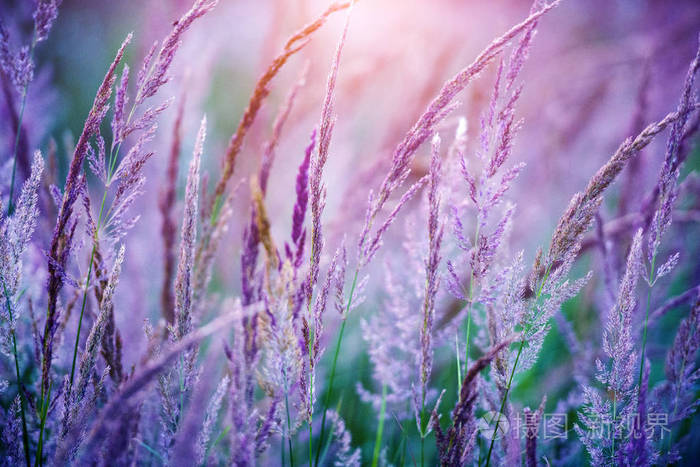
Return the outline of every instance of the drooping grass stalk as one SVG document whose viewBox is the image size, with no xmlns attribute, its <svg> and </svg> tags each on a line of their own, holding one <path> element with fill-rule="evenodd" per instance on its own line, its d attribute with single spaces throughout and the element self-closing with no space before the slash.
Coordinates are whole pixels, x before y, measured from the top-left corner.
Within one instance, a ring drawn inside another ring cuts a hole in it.
<svg viewBox="0 0 700 467">
<path fill-rule="evenodd" d="M 377 467 L 378 463 L 381 445 L 383 434 L 384 423 L 386 404 L 386 396 L 387 388 L 386 384 L 383 384 L 382 389 L 382 395 L 378 426 L 373 455 L 372 467 Z"/>
<path fill-rule="evenodd" d="M 13 195 L 16 175 L 17 155 L 22 129 L 23 118 L 25 110 L 29 81 L 27 81 L 22 88 L 19 113 L 12 158 L 13 158 L 13 162 L 9 195 L 8 208 L 8 216 L 12 214 L 14 210 Z M 29 54 L 29 63 L 33 62 L 34 51 L 37 42 L 36 37 L 36 29 L 35 27 L 32 37 Z"/>
<path fill-rule="evenodd" d="M 16 336 L 14 326 L 11 325 L 12 349 L 14 358 L 18 389 L 18 393 L 20 400 L 20 409 L 22 425 L 22 436 L 23 446 L 25 454 L 26 464 L 28 467 L 31 465 L 30 460 L 29 446 L 25 408 L 25 404 L 24 395 L 22 389 L 21 378 L 19 366 L 19 361 L 17 349 Z M 12 308 L 9 295 L 4 280 L 3 281 L 3 289 L 6 300 L 7 308 L 10 322 L 12 325 L 13 319 Z"/>
<path fill-rule="evenodd" d="M 511 371 L 507 385 L 501 402 L 499 411 L 496 417 L 496 421 L 493 433 L 491 438 L 486 460 L 486 467 L 490 466 L 490 459 L 498 430 L 501 416 L 503 412 L 512 383 L 514 376 L 525 342 L 525 339 L 521 340 L 517 355 Z M 535 303 L 537 303 L 541 296 L 544 285 L 548 278 L 550 272 L 551 264 L 547 266 L 547 267 L 542 281 L 537 291 L 535 299 Z M 526 334 L 529 330 L 529 326 L 523 333 Z"/>
<path fill-rule="evenodd" d="M 355 271 L 345 311 L 345 316 L 343 317 L 336 344 L 334 356 L 325 399 L 324 404 L 319 442 L 319 447 L 323 446 L 323 442 L 325 426 L 326 415 L 330 402 L 336 370 L 339 352 L 344 332 L 347 316 L 351 306 L 354 293 L 357 283 L 359 272 L 359 266 Z M 319 456 L 321 449 L 316 452 L 315 465 L 318 466 L 319 462 Z"/>
</svg>

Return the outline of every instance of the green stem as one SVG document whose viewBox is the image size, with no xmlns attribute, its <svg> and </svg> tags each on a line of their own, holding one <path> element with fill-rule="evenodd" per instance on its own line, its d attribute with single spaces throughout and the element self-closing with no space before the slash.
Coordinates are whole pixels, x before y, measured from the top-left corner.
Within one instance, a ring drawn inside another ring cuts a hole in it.
<svg viewBox="0 0 700 467">
<path fill-rule="evenodd" d="M 645 359 L 645 351 L 647 339 L 647 332 L 651 301 L 651 297 L 654 280 L 656 257 L 656 253 L 652 257 L 649 278 L 649 285 L 647 293 L 645 317 L 643 328 L 642 342 L 640 360 L 640 366 L 638 380 L 638 391 L 642 390 L 643 371 Z M 612 436 L 612 458 L 615 459 L 615 434 L 613 431 Z M 613 394 L 614 399 L 613 402 L 613 423 L 616 416 L 616 402 L 617 394 Z"/>
<path fill-rule="evenodd" d="M 510 374 L 508 383 L 502 399 L 500 408 L 496 418 L 496 424 L 492 435 L 486 460 L 486 466 L 490 466 L 490 460 L 501 416 L 504 409 L 508 394 L 510 390 L 515 372 L 526 340 L 521 340 L 518 352 Z M 543 279 L 538 288 L 537 293 L 535 298 L 535 302 L 538 302 L 541 296 L 544 286 L 548 279 L 551 269 L 551 264 L 549 264 L 546 269 Z M 524 335 L 527 335 L 529 328 L 524 331 Z"/>
<path fill-rule="evenodd" d="M 458 385 L 457 392 L 458 399 L 461 392 L 461 390 L 462 379 L 461 372 L 460 351 L 459 348 L 458 333 L 456 333 L 455 338 L 456 357 L 457 363 L 457 381 Z"/>
<path fill-rule="evenodd" d="M 420 455 L 420 461 L 421 467 L 425 466 L 424 465 L 424 444 L 425 438 L 421 436 Z M 422 415 L 421 417 L 421 424 L 422 422 Z"/>
<path fill-rule="evenodd" d="M 496 435 L 498 431 L 501 415 L 504 409 L 507 398 L 508 393 L 511 387 L 512 382 L 517 365 L 522 351 L 524 346 L 525 341 L 522 339 L 509 379 L 508 384 L 504 393 L 499 411 L 497 415 L 494 430 L 491 439 L 489 449 L 487 454 L 486 465 L 488 467 L 490 464 L 490 459 L 495 441 Z"/>
<path fill-rule="evenodd" d="M 224 429 L 218 436 L 214 441 L 206 450 L 204 457 L 204 463 L 201 465 L 206 465 L 206 461 L 208 460 L 209 456 L 209 454 L 216 446 L 228 433 L 231 429 L 231 426 L 226 426 Z M 281 464 L 284 465 L 284 462 Z"/>
<path fill-rule="evenodd" d="M 43 436 L 45 428 L 46 418 L 47 420 L 48 407 L 50 403 L 51 387 L 52 385 L 50 380 L 49 382 L 46 396 L 42 392 L 42 397 L 40 411 L 40 428 L 38 444 L 35 462 L 35 467 L 43 465 Z"/>
<path fill-rule="evenodd" d="M 77 352 L 78 348 L 83 318 L 87 300 L 89 286 L 93 267 L 94 259 L 96 253 L 97 241 L 97 237 L 101 222 L 107 194 L 107 190 L 105 190 L 102 200 L 97 222 L 95 233 L 95 237 L 93 240 L 93 245 L 88 268 L 82 302 L 75 342 L 68 390 L 71 390 L 74 379 L 74 374 L 77 356 Z"/>
<path fill-rule="evenodd" d="M 25 110 L 29 82 L 26 82 L 22 90 L 21 97 L 20 109 L 18 117 L 18 121 L 15 138 L 13 153 L 13 162 L 9 195 L 8 208 L 8 216 L 12 214 L 14 210 L 13 195 L 16 175 L 17 155 L 22 128 L 23 118 Z M 29 63 L 32 63 L 36 44 L 36 30 L 34 30 L 29 53 Z"/>
<path fill-rule="evenodd" d="M 166 464 L 165 460 L 160 453 L 144 442 L 136 438 L 135 439 L 135 440 L 139 445 L 145 449 L 152 455 L 158 459 L 162 464 Z"/>
<path fill-rule="evenodd" d="M 323 446 L 323 442 L 325 427 L 326 415 L 330 402 L 336 370 L 338 357 L 346 322 L 347 315 L 350 309 L 359 273 L 359 268 L 356 268 L 350 290 L 348 300 L 342 321 L 337 341 L 329 380 L 329 384 L 324 403 L 319 443 L 319 447 Z M 314 465 L 318 466 L 320 453 L 321 449 L 318 449 L 316 455 Z"/>
<path fill-rule="evenodd" d="M 481 437 L 477 436 L 477 443 L 479 448 L 478 450 L 479 454 L 477 466 L 481 467 L 482 457 L 482 446 Z"/>
<path fill-rule="evenodd" d="M 471 320 L 471 304 L 469 311 L 468 309 L 467 320 L 466 338 L 465 349 L 465 363 L 464 361 L 465 369 L 465 375 L 468 367 L 469 349 L 470 334 Z M 461 393 L 461 388 L 462 382 L 460 378 L 458 386 L 459 386 L 459 393 Z"/>
<path fill-rule="evenodd" d="M 380 451 L 381 444 L 383 433 L 384 423 L 386 404 L 386 396 L 387 388 L 385 383 L 382 387 L 382 395 L 380 412 L 379 417 L 378 427 L 373 454 L 372 467 L 377 467 Z"/>
<path fill-rule="evenodd" d="M 647 294 L 645 318 L 643 329 L 641 356 L 640 368 L 638 382 L 638 387 L 640 391 L 642 382 L 643 372 L 645 357 L 645 350 L 647 339 L 647 328 L 651 302 L 651 298 L 652 288 L 654 281 L 656 255 L 653 255 L 651 262 L 650 274 L 649 279 L 649 286 Z"/>
<path fill-rule="evenodd" d="M 24 395 L 22 390 L 21 377 L 20 373 L 15 330 L 13 324 L 13 318 L 11 302 L 4 280 L 3 281 L 3 288 L 6 299 L 7 308 L 11 327 L 11 333 L 17 381 L 18 389 L 18 394 L 20 398 L 20 409 L 22 424 L 22 437 L 26 463 L 28 467 L 31 465 L 30 460 L 28 435 L 25 411 L 25 404 Z"/>
<path fill-rule="evenodd" d="M 329 386 L 324 399 L 324 408 L 322 418 L 321 429 L 319 437 L 319 448 L 316 454 L 315 465 L 317 466 L 319 462 L 320 449 L 323 445 L 325 430 L 325 425 L 327 410 L 330 403 L 332 388 L 336 370 L 338 356 L 346 322 L 347 321 L 343 320 L 341 326 L 336 344 L 333 362 L 329 379 Z"/>
<path fill-rule="evenodd" d="M 285 465 L 285 443 L 284 436 L 282 436 L 281 439 L 281 467 L 284 467 Z"/>
</svg>

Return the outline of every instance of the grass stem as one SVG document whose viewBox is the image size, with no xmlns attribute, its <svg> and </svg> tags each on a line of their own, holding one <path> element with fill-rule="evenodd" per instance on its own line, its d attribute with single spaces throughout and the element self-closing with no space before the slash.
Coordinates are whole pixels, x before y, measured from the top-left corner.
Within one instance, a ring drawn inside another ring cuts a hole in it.
<svg viewBox="0 0 700 467">
<path fill-rule="evenodd" d="M 329 378 L 328 389 L 324 400 L 324 404 L 319 442 L 319 449 L 317 450 L 314 465 L 318 466 L 321 448 L 323 445 L 326 415 L 330 402 L 336 370 L 338 357 L 346 323 L 347 314 L 349 313 L 357 283 L 359 272 L 359 268 L 356 268 L 349 295 L 345 311 L 345 316 L 343 317 L 336 344 L 331 371 Z"/>
<path fill-rule="evenodd" d="M 652 258 L 649 279 L 649 287 L 647 293 L 645 319 L 643 327 L 643 332 L 641 354 L 641 358 L 638 382 L 638 388 L 641 390 L 645 357 L 645 350 L 647 339 L 647 329 L 650 310 L 652 289 L 654 282 L 656 255 L 654 254 Z"/>
<path fill-rule="evenodd" d="M 507 399 L 518 363 L 525 343 L 525 339 L 521 339 L 517 355 L 510 374 L 508 383 L 504 392 L 499 411 L 496 417 L 496 421 L 493 433 L 492 435 L 486 460 L 486 466 L 490 466 L 490 459 L 498 430 L 501 416 L 504 410 Z M 544 286 L 548 279 L 551 269 L 551 264 L 547 266 L 547 267 L 542 281 L 537 291 L 535 302 L 537 303 L 541 297 Z M 526 335 L 529 329 L 526 329 L 523 334 Z"/>
<path fill-rule="evenodd" d="M 71 371 L 68 390 L 70 391 L 73 385 L 76 362 L 82 324 L 90 283 L 97 246 L 97 237 L 101 223 L 107 194 L 107 190 L 105 190 L 102 200 L 95 231 L 95 237 L 93 240 L 93 245 L 87 272 L 85 287 L 83 293 L 81 309 L 79 317 L 77 332 L 74 346 L 74 350 L 72 360 Z"/>
<path fill-rule="evenodd" d="M 377 467 L 380 453 L 383 434 L 384 422 L 386 406 L 386 397 L 387 387 L 385 383 L 382 387 L 382 394 L 381 405 L 378 423 L 378 427 L 373 454 L 372 467 Z"/>
</svg>

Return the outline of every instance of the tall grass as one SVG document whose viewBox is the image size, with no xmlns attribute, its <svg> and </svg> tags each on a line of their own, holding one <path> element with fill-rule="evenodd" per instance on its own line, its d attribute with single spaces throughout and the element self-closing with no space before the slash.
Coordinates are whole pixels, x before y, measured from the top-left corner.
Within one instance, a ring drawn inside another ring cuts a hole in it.
<svg viewBox="0 0 700 467">
<path fill-rule="evenodd" d="M 0 24 L 0 76 L 5 94 L 0 142 L 6 146 L 0 171 L 0 277 L 3 305 L 0 309 L 0 455 L 3 465 L 487 465 L 689 465 L 696 437 L 700 298 L 698 282 L 700 187 L 696 146 L 700 114 L 695 77 L 700 67 L 697 27 L 700 9 L 691 2 L 678 1 L 668 22 L 659 20 L 653 6 L 629 6 L 637 12 L 651 11 L 641 34 L 626 34 L 639 21 L 614 9 L 557 0 L 534 0 L 528 12 L 515 4 L 337 2 L 307 7 L 195 0 L 185 12 L 176 5 L 129 4 L 128 9 L 154 21 L 126 38 L 113 54 L 101 40 L 84 49 L 90 63 L 98 51 L 112 56 L 75 141 L 59 146 L 41 132 L 74 124 L 41 98 L 56 91 L 67 114 L 76 113 L 60 62 L 83 12 L 55 0 L 38 0 L 28 28 L 29 5 L 8 6 Z M 92 4 L 87 10 L 115 29 L 115 12 Z M 81 95 L 95 89 L 89 72 L 81 69 L 76 81 Z M 235 44 L 229 38 L 252 31 L 263 47 Z M 251 53 L 262 61 L 258 80 L 244 73 Z M 44 48 L 37 48 L 57 20 L 60 28 Z M 264 39 L 258 16 L 273 18 Z M 141 49 L 142 40 L 163 34 L 163 39 Z M 684 78 L 676 64 L 691 61 Z M 251 80 L 228 79 L 231 69 Z M 208 88 L 226 75 L 224 89 Z M 504 21 L 479 20 L 496 12 Z M 31 146 L 32 162 L 20 142 Z M 560 426 L 552 416 L 569 417 Z"/>
</svg>

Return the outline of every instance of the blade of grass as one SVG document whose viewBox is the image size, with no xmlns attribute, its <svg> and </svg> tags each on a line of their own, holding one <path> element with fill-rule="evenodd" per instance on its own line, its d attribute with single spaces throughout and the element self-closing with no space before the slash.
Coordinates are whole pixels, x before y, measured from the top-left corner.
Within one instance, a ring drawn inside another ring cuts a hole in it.
<svg viewBox="0 0 700 467">
<path fill-rule="evenodd" d="M 231 426 L 226 426 L 223 430 L 210 446 L 206 449 L 204 456 L 204 460 L 202 464 L 202 465 L 206 465 L 206 462 L 209 456 L 209 454 L 215 447 L 228 433 L 231 429 Z M 284 460 L 282 464 L 283 466 L 284 464 Z M 284 443 L 281 445 L 284 446 Z"/>
<path fill-rule="evenodd" d="M 154 449 L 139 439 L 135 437 L 135 441 L 141 446 L 154 456 L 159 460 L 160 460 L 162 464 L 166 464 L 166 462 L 164 458 Z"/>
<path fill-rule="evenodd" d="M 372 463 L 372 467 L 377 467 L 378 463 L 381 445 L 383 434 L 384 423 L 386 404 L 386 397 L 387 387 L 385 383 L 382 388 L 382 394 L 381 405 L 378 424 L 377 434 L 376 436 L 374 450 Z"/>
</svg>

